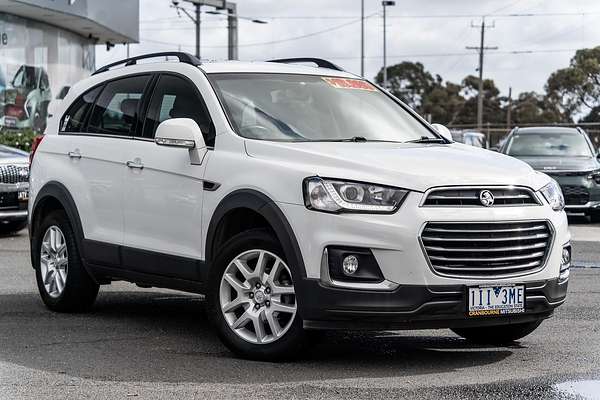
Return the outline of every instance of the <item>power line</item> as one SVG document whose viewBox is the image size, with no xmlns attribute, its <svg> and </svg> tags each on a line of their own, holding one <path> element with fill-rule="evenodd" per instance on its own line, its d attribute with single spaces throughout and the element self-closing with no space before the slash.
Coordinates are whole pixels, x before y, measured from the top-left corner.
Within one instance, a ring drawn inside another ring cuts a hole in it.
<svg viewBox="0 0 600 400">
<path fill-rule="evenodd" d="M 355 20 L 342 24 L 334 26 L 321 30 L 293 37 L 263 42 L 248 43 L 244 44 L 239 44 L 238 47 L 250 47 L 270 45 L 293 41 L 299 40 L 319 35 L 341 29 L 347 26 L 355 24 L 361 21 L 360 17 L 359 19 Z M 175 43 L 141 38 L 144 40 L 151 43 L 175 45 Z M 224 48 L 228 46 L 202 46 L 208 48 Z M 374 13 L 365 17 L 366 18 L 372 17 L 378 13 Z"/>
</svg>

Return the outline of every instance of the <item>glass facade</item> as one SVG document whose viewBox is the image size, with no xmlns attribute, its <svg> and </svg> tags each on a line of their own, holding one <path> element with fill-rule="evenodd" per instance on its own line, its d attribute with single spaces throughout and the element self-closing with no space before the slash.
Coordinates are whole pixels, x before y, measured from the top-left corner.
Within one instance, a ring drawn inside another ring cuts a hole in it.
<svg viewBox="0 0 600 400">
<path fill-rule="evenodd" d="M 30 20 L 5 13 L 0 13 L 0 130 L 22 129 L 43 132 L 48 114 L 52 112 L 52 101 L 63 98 L 72 84 L 90 75 L 95 67 L 95 54 L 94 45 L 89 39 L 52 25 Z"/>
</svg>

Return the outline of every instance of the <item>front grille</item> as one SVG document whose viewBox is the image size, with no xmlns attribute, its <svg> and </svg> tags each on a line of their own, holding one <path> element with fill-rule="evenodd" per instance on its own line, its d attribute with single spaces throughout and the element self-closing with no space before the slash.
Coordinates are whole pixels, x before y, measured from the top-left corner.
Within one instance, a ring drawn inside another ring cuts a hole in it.
<svg viewBox="0 0 600 400">
<path fill-rule="evenodd" d="M 528 222 L 482 223 L 427 223 L 421 235 L 421 241 L 426 254 L 433 269 L 441 275 L 480 278 L 508 276 L 528 273 L 542 268 L 552 241 L 552 232 L 547 222 L 543 221 Z"/>
<path fill-rule="evenodd" d="M 480 193 L 485 190 L 490 191 L 494 197 L 494 202 L 492 206 L 508 206 L 531 205 L 538 205 L 539 203 L 532 191 L 528 189 L 509 187 L 495 188 L 478 187 L 476 188 L 445 188 L 435 189 L 429 192 L 422 206 L 468 207 L 483 207 L 480 197 Z"/>
<path fill-rule="evenodd" d="M 565 205 L 584 205 L 589 202 L 590 198 L 590 194 L 588 189 L 584 187 L 580 186 L 575 186 L 565 185 L 561 187 L 565 200 Z"/>
<path fill-rule="evenodd" d="M 0 165 L 0 183 L 11 184 L 27 182 L 28 180 L 28 166 L 10 165 Z"/>
</svg>

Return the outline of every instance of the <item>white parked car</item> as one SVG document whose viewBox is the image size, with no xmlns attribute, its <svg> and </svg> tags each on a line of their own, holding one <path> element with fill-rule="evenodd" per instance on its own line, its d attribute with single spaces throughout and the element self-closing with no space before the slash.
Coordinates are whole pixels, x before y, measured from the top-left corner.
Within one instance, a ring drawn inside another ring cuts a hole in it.
<svg viewBox="0 0 600 400">
<path fill-rule="evenodd" d="M 37 141 L 31 168 L 30 226 L 32 259 L 41 296 L 50 310 L 77 311 L 91 307 L 100 285 L 116 280 L 206 294 L 208 313 L 225 345 L 241 356 L 259 359 L 289 357 L 301 350 L 309 329 L 390 329 L 447 328 L 472 341 L 498 344 L 517 340 L 529 334 L 565 300 L 570 264 L 570 238 L 561 190 L 553 180 L 516 159 L 450 141 L 402 103 L 378 87 L 321 59 L 298 59 L 251 63 L 231 62 L 203 64 L 185 53 L 161 53 L 129 59 L 98 70 L 93 76 L 73 86 L 50 122 L 45 137 Z M 180 62 L 135 63 L 142 58 L 176 56 Z M 312 60 L 318 67 L 297 65 Z"/>
</svg>

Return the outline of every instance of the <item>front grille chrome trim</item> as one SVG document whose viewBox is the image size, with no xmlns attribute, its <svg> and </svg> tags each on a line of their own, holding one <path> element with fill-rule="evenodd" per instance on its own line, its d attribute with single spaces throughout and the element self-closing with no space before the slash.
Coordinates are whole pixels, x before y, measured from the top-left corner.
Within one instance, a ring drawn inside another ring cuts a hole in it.
<svg viewBox="0 0 600 400">
<path fill-rule="evenodd" d="M 525 186 L 495 185 L 485 186 L 476 185 L 472 186 L 443 186 L 430 188 L 425 192 L 418 207 L 471 208 L 479 208 L 486 207 L 478 203 L 479 199 L 479 195 L 465 196 L 455 196 L 457 195 L 444 196 L 440 194 L 444 192 L 461 191 L 472 191 L 479 192 L 484 190 L 495 191 L 515 191 L 518 193 L 512 194 L 506 194 L 494 195 L 495 201 L 508 201 L 512 200 L 525 201 L 529 199 L 530 203 L 498 204 L 491 205 L 491 208 L 498 207 L 525 207 L 538 206 L 542 205 L 540 199 L 533 190 Z M 456 201 L 457 204 L 427 204 L 429 201 Z M 458 204 L 463 202 L 473 202 L 473 204 Z"/>
<path fill-rule="evenodd" d="M 553 248 L 555 237 L 554 227 L 549 220 L 523 220 L 519 221 L 433 221 L 424 223 L 419 233 L 418 240 L 429 267 L 437 275 L 450 278 L 488 280 L 518 277 L 537 273 L 545 268 Z M 523 230 L 535 233 L 530 235 L 523 234 Z M 547 231 L 538 233 L 542 228 Z M 472 230 L 467 229 L 470 224 Z M 461 234 L 457 239 L 456 234 Z M 515 228 L 509 226 L 514 224 Z"/>
</svg>

